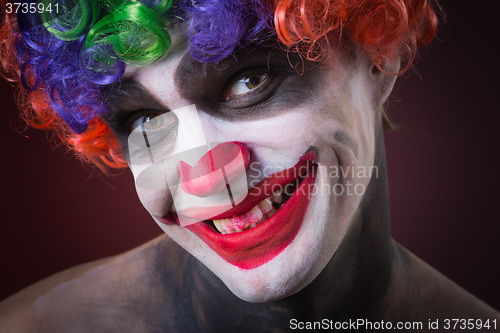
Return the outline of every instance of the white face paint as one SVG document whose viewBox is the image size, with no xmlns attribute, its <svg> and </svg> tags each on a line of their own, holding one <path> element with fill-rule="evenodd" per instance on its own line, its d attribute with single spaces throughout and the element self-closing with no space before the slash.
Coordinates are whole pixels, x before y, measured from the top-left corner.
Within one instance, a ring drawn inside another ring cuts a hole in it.
<svg viewBox="0 0 500 333">
<path fill-rule="evenodd" d="M 291 295 L 308 285 L 325 267 L 341 243 L 360 207 L 360 203 L 371 176 L 377 176 L 377 170 L 373 167 L 375 147 L 375 131 L 380 115 L 380 109 L 395 79 L 386 79 L 372 71 L 372 64 L 363 57 L 347 60 L 338 55 L 330 67 L 308 70 L 301 76 L 290 66 L 288 56 L 280 51 L 261 50 L 249 55 L 242 51 L 237 60 L 228 59 L 214 66 L 196 63 L 189 55 L 186 48 L 179 48 L 160 63 L 128 71 L 127 79 L 136 81 L 155 101 L 145 96 L 123 108 L 131 128 L 161 114 L 176 113 L 179 128 L 160 146 L 169 151 L 160 160 L 206 142 L 209 148 L 197 154 L 189 164 L 193 165 L 213 147 L 210 143 L 238 142 L 246 147 L 250 158 L 246 171 L 246 191 L 263 190 L 262 179 L 268 179 L 282 187 L 299 179 L 301 182 L 285 204 L 271 203 L 264 196 L 236 214 L 222 216 L 225 210 L 215 210 L 220 219 L 196 223 L 181 223 L 173 218 L 174 206 L 182 205 L 168 179 L 179 178 L 178 163 L 135 163 L 129 155 L 139 197 L 143 205 L 167 234 L 215 273 L 237 297 L 252 302 L 271 301 Z M 196 110 L 198 124 L 193 127 L 182 121 L 182 110 Z M 188 134 L 196 126 L 202 127 L 203 139 L 199 142 Z M 150 165 L 156 165 L 143 184 L 141 176 Z M 285 177 L 301 168 L 308 171 L 307 175 Z M 198 221 L 214 217 L 212 212 L 198 216 Z M 122 129 L 109 122 L 115 133 L 128 133 Z M 236 219 L 246 216 L 248 223 L 241 226 Z M 123 145 L 129 134 L 117 134 Z M 260 223 L 252 225 L 250 216 L 256 215 Z M 235 232 L 221 235 L 214 227 L 215 223 L 224 232 Z M 271 191 L 266 197 L 280 201 Z M 207 206 L 203 196 L 194 194 L 198 198 Z M 249 215 L 254 206 L 260 208 Z M 164 116 L 168 125 L 170 117 Z"/>
<path fill-rule="evenodd" d="M 206 143 L 203 127 L 200 120 L 199 113 L 194 105 L 185 107 L 167 112 L 154 117 L 140 118 L 134 124 L 134 128 L 128 137 L 128 157 L 130 168 L 134 174 L 136 187 L 141 192 L 152 190 L 168 190 L 172 198 L 175 209 L 176 222 L 183 227 L 209 219 L 227 211 L 241 203 L 248 196 L 248 188 L 245 168 L 249 161 L 249 153 L 243 145 L 235 143 Z"/>
</svg>

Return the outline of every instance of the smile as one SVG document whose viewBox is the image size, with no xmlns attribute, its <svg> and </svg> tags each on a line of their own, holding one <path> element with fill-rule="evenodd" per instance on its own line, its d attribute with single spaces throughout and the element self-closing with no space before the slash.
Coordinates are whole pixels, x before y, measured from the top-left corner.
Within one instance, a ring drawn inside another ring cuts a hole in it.
<svg viewBox="0 0 500 333">
<path fill-rule="evenodd" d="M 211 220 L 215 229 L 222 234 L 227 234 L 241 232 L 255 227 L 269 218 L 283 205 L 283 200 L 282 191 L 280 190 L 262 201 L 248 212 L 231 218 Z M 297 178 L 298 181 L 301 178 Z"/>
<path fill-rule="evenodd" d="M 242 269 L 252 269 L 260 266 L 270 261 L 285 249 L 295 238 L 301 226 L 311 198 L 310 189 L 315 182 L 316 170 L 316 155 L 315 151 L 308 151 L 294 167 L 273 174 L 264 179 L 256 186 L 251 188 L 246 198 L 237 206 L 208 220 L 186 226 L 190 230 L 221 257 L 228 262 Z"/>
</svg>

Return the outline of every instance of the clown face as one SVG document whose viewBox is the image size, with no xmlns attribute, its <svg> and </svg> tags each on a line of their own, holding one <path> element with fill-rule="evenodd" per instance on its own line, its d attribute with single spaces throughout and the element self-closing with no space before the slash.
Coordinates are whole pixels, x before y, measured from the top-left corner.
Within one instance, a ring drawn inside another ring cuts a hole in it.
<svg viewBox="0 0 500 333">
<path fill-rule="evenodd" d="M 115 93 L 106 120 L 119 139 L 135 178 L 137 193 L 143 205 L 162 229 L 174 240 L 216 274 L 235 295 L 246 301 L 259 302 L 276 300 L 293 294 L 305 287 L 321 272 L 334 255 L 360 210 L 362 199 L 371 177 L 376 177 L 378 170 L 373 166 L 375 153 L 375 131 L 380 125 L 381 106 L 392 88 L 395 79 L 382 74 L 364 57 L 346 57 L 335 51 L 329 66 L 314 67 L 293 54 L 279 49 L 262 47 L 251 51 L 243 49 L 234 56 L 210 65 L 197 62 L 189 53 L 185 27 L 179 25 L 173 39 L 172 51 L 166 59 L 146 67 L 129 67 L 119 88 Z"/>
</svg>

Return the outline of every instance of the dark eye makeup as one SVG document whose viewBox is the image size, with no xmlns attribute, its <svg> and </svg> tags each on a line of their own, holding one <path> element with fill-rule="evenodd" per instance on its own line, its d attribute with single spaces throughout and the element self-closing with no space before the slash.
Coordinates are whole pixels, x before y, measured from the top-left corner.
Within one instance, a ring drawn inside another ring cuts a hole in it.
<svg viewBox="0 0 500 333">
<path fill-rule="evenodd" d="M 148 132 L 156 132 L 164 130 L 167 130 L 176 124 L 177 118 L 173 112 L 168 112 L 157 110 L 146 109 L 135 112 L 129 116 L 126 122 L 126 126 L 130 132 L 139 128 L 143 131 Z"/>
<path fill-rule="evenodd" d="M 268 86 L 271 79 L 271 75 L 267 71 L 263 70 L 259 71 L 237 75 L 228 86 L 228 88 L 224 94 L 223 102 L 227 102 L 237 98 L 255 93 L 264 89 Z"/>
<path fill-rule="evenodd" d="M 212 116 L 233 121 L 242 121 L 269 116 L 296 102 L 288 101 L 291 97 L 300 99 L 304 97 L 296 94 L 301 85 L 297 80 L 301 75 L 297 74 L 297 70 L 290 63 L 290 56 L 283 51 L 276 51 L 268 49 L 261 49 L 252 54 L 248 52 L 238 56 L 238 60 L 231 58 L 216 64 L 202 64 L 195 61 L 187 54 L 181 61 L 178 66 L 174 77 L 175 83 L 182 97 L 198 107 L 202 111 Z M 108 102 L 111 107 L 111 111 L 103 117 L 118 137 L 125 137 L 140 124 L 148 131 L 159 130 L 164 127 L 172 125 L 173 120 L 168 118 L 155 118 L 170 111 L 165 106 L 149 93 L 148 89 L 132 78 L 122 80 L 121 85 L 112 90 Z M 289 87 L 281 87 L 285 82 Z M 166 123 L 157 123 L 160 119 Z"/>
</svg>

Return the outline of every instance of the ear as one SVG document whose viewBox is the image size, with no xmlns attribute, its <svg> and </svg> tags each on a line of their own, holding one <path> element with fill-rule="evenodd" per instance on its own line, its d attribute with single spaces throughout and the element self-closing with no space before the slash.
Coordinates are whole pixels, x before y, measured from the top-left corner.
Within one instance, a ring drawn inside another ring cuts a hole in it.
<svg viewBox="0 0 500 333">
<path fill-rule="evenodd" d="M 372 93 L 373 102 L 376 110 L 380 110 L 383 105 L 391 93 L 400 70 L 400 66 L 401 64 L 399 59 L 393 60 L 387 60 L 389 59 L 383 61 L 380 65 L 368 60 L 366 71 L 367 78 L 370 82 L 373 88 Z"/>
</svg>

